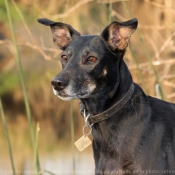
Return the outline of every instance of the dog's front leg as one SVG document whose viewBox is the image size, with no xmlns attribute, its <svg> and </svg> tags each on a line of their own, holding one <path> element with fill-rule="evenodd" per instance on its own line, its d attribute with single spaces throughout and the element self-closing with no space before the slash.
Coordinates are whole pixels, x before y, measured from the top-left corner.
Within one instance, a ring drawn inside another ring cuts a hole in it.
<svg viewBox="0 0 175 175">
<path fill-rule="evenodd" d="M 95 164 L 95 175 L 99 175 L 103 173 L 101 172 L 100 171 L 98 165 L 99 167 L 99 160 L 100 156 L 99 151 L 96 146 L 94 140 L 93 141 L 92 145 L 93 149 L 93 153 Z"/>
</svg>

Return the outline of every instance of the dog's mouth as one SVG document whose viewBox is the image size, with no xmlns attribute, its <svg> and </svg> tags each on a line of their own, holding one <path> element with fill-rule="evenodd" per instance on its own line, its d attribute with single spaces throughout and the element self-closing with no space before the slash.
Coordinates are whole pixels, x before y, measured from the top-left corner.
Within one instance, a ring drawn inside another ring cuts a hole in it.
<svg viewBox="0 0 175 175">
<path fill-rule="evenodd" d="M 58 91 L 53 88 L 54 95 L 55 95 L 61 99 L 64 100 L 68 101 L 69 100 L 80 98 L 86 98 L 91 94 L 87 92 L 75 94 L 68 94 L 63 91 Z"/>
</svg>

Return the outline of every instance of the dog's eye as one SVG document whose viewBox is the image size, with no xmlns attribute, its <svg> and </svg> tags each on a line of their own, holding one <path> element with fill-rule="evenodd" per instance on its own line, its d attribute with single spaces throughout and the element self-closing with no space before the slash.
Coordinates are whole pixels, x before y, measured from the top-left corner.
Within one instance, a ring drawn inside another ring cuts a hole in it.
<svg viewBox="0 0 175 175">
<path fill-rule="evenodd" d="M 87 61 L 90 63 L 95 63 L 97 60 L 97 58 L 93 56 L 89 56 L 91 57 L 88 57 Z"/>
<path fill-rule="evenodd" d="M 66 55 L 62 55 L 61 58 L 63 61 L 68 61 L 68 57 Z"/>
</svg>

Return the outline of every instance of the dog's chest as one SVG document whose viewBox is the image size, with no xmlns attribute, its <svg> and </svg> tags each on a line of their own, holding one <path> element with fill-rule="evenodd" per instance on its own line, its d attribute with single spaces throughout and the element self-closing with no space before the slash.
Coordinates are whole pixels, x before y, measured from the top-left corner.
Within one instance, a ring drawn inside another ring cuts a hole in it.
<svg viewBox="0 0 175 175">
<path fill-rule="evenodd" d="M 93 126 L 93 132 L 92 132 L 94 139 L 93 143 L 94 157 L 96 163 L 96 167 L 101 174 L 111 174 L 108 172 L 113 172 L 113 174 L 119 175 L 128 174 L 126 175 L 133 174 L 130 172 L 133 172 L 136 167 L 135 165 L 136 165 L 134 157 L 135 153 L 134 146 L 137 141 L 133 139 L 133 134 L 134 136 L 135 131 L 131 132 L 131 130 L 129 129 L 118 132 L 118 127 L 115 127 L 115 132 L 107 127 L 104 121 L 104 124 L 96 125 Z"/>
<path fill-rule="evenodd" d="M 108 149 L 107 149 L 104 151 L 99 152 L 99 159 L 97 158 L 99 160 L 94 160 L 98 162 L 96 165 L 96 168 L 98 172 L 104 175 L 114 174 L 115 175 L 132 175 L 135 168 L 134 161 L 127 153 L 125 157 L 122 153 L 122 155 L 115 151 L 111 151 Z"/>
</svg>

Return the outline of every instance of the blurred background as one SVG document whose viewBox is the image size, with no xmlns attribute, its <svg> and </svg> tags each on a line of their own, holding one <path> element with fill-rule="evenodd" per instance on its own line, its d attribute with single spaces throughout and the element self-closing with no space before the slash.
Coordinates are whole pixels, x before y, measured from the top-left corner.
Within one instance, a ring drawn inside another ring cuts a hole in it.
<svg viewBox="0 0 175 175">
<path fill-rule="evenodd" d="M 83 119 L 80 115 L 77 100 L 70 102 L 63 101 L 54 96 L 50 83 L 53 77 L 57 75 L 61 69 L 59 58 L 60 58 L 60 51 L 53 43 L 50 28 L 37 23 L 37 18 L 45 17 L 49 19 L 66 23 L 71 25 L 82 34 L 100 34 L 105 27 L 112 21 L 124 21 L 135 17 L 138 18 L 139 23 L 137 32 L 132 35 L 130 43 L 124 58 L 132 74 L 134 81 L 140 85 L 148 95 L 156 96 L 155 85 L 159 84 L 161 88 L 159 89 L 160 97 L 170 102 L 175 102 L 175 11 L 175 0 L 58 0 L 29 0 L 8 0 L 8 5 L 12 20 L 22 67 L 23 72 L 19 71 L 19 65 L 15 56 L 16 50 L 13 43 L 13 37 L 8 17 L 6 0 L 0 0 L 0 96 L 3 107 L 2 111 L 4 112 L 10 138 L 13 157 L 16 174 L 35 174 L 35 163 L 36 153 L 33 147 L 31 130 L 33 131 L 38 150 L 38 155 L 40 162 L 40 169 L 45 171 L 41 174 L 93 174 L 94 166 L 93 155 L 91 146 L 82 152 L 78 152 L 76 148 L 72 147 L 72 138 L 76 140 L 82 136 Z M 0 118 L 0 174 L 12 174 L 11 164 L 7 142 L 2 120 Z M 23 90 L 21 84 L 21 75 L 24 79 L 29 105 L 28 110 L 31 114 L 32 128 L 29 122 Z M 38 132 L 36 130 L 37 123 L 39 123 Z"/>
</svg>

